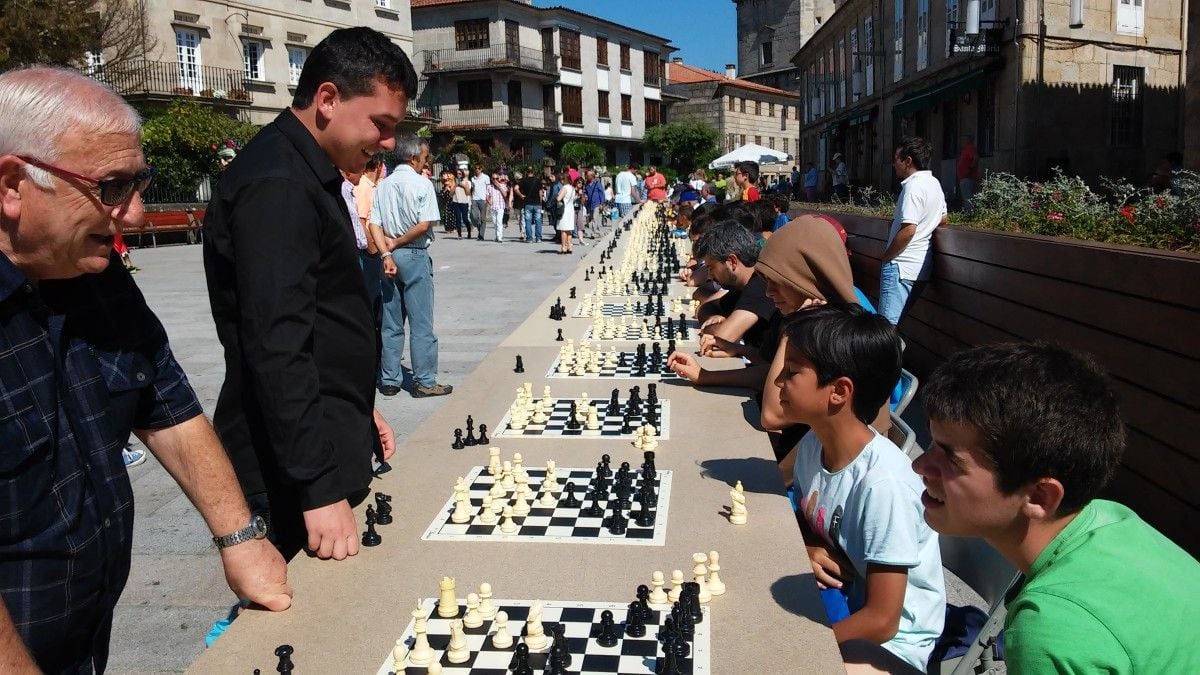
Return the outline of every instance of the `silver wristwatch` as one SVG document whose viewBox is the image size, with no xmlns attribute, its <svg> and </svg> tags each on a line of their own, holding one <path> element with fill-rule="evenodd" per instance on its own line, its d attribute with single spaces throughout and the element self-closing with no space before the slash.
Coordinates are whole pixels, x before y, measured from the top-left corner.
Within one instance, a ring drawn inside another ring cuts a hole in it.
<svg viewBox="0 0 1200 675">
<path fill-rule="evenodd" d="M 266 520 L 260 515 L 253 515 L 249 523 L 246 527 L 227 535 L 215 537 L 213 537 L 213 542 L 217 545 L 218 549 L 224 549 L 242 543 L 253 540 L 265 539 L 268 533 L 268 528 Z"/>
</svg>

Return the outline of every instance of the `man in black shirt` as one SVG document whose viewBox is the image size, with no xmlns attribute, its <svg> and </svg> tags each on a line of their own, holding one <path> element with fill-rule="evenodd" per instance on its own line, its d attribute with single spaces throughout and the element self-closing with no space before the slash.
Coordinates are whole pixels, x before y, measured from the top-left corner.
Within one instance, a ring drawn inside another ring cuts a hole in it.
<svg viewBox="0 0 1200 675">
<path fill-rule="evenodd" d="M 312 50 L 301 73 L 292 104 L 258 134 L 222 176 L 206 214 L 204 256 L 211 306 L 226 360 L 226 377 L 213 419 L 234 464 L 243 490 L 254 508 L 271 514 L 274 542 L 288 558 L 305 546 L 322 558 L 342 559 L 358 551 L 358 529 L 350 507 L 366 496 L 372 475 L 372 451 L 388 456 L 395 449 L 391 429 L 374 408 L 378 342 L 345 201 L 341 198 L 339 170 L 360 172 L 375 153 L 394 148 L 395 126 L 404 118 L 407 100 L 416 93 L 416 76 L 408 57 L 384 35 L 367 27 L 336 30 Z"/>
<path fill-rule="evenodd" d="M 697 258 L 702 259 L 712 278 L 729 291 L 719 298 L 701 306 L 699 317 L 703 326 L 700 342 L 701 354 L 705 356 L 726 356 L 720 341 L 735 342 L 742 340 L 755 350 L 761 346 L 764 332 L 773 314 L 777 311 L 774 304 L 766 295 L 766 283 L 753 271 L 760 251 L 755 236 L 735 220 L 725 220 L 712 224 L 697 242 L 695 252 Z"/>
<path fill-rule="evenodd" d="M 522 177 L 514 188 L 514 208 L 519 200 L 522 206 L 517 212 L 521 215 L 524 227 L 523 241 L 529 242 L 540 241 L 542 228 L 542 208 L 540 195 L 541 179 L 532 165 L 527 168 Z"/>
</svg>

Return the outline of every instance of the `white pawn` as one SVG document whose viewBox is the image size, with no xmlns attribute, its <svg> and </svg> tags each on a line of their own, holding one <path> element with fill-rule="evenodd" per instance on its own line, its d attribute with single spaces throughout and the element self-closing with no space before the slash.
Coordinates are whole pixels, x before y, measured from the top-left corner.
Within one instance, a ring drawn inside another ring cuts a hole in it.
<svg viewBox="0 0 1200 675">
<path fill-rule="evenodd" d="M 642 444 L 641 449 L 645 451 L 655 450 L 658 446 L 657 436 L 657 430 L 653 425 L 647 424 L 642 427 L 643 432 Z"/>
<path fill-rule="evenodd" d="M 652 576 L 652 589 L 649 596 L 649 603 L 657 605 L 663 605 L 668 604 L 668 596 L 664 589 L 665 582 L 663 571 L 655 571 Z"/>
<path fill-rule="evenodd" d="M 513 642 L 513 638 L 507 629 L 508 617 L 506 611 L 499 611 L 496 615 L 494 623 L 496 627 L 495 632 L 492 637 L 492 644 L 499 649 L 506 649 L 512 646 Z"/>
<path fill-rule="evenodd" d="M 455 618 L 458 614 L 458 606 L 455 592 L 456 584 L 455 579 L 450 577 L 444 577 L 439 583 L 439 588 L 440 594 L 437 609 L 438 616 L 442 618 Z"/>
<path fill-rule="evenodd" d="M 585 425 L 588 430 L 596 430 L 600 428 L 598 416 L 598 407 L 595 405 L 590 405 L 588 411 Z"/>
<path fill-rule="evenodd" d="M 495 525 L 497 521 L 496 513 L 494 509 L 494 501 L 490 495 L 484 495 L 482 509 L 479 515 L 479 522 L 483 525 Z"/>
<path fill-rule="evenodd" d="M 493 499 L 491 507 L 492 512 L 496 515 L 499 516 L 502 512 L 506 502 L 506 500 L 502 498 L 498 499 Z"/>
<path fill-rule="evenodd" d="M 483 625 L 483 618 L 480 611 L 480 597 L 475 593 L 469 593 L 467 597 L 466 604 L 467 611 L 462 621 L 463 626 L 470 628 L 477 628 Z"/>
<path fill-rule="evenodd" d="M 547 641 L 541 619 L 542 615 L 542 604 L 540 600 L 535 602 L 531 609 L 526 622 L 526 632 L 525 643 L 531 651 L 541 651 L 546 647 Z"/>
<path fill-rule="evenodd" d="M 451 521 L 456 524 L 463 524 L 470 521 L 471 515 L 468 502 L 461 493 L 457 497 L 454 510 L 451 516 Z"/>
<path fill-rule="evenodd" d="M 500 458 L 500 448 L 493 446 L 489 448 L 489 458 L 488 471 L 490 475 L 495 476 L 499 473 L 501 467 Z"/>
<path fill-rule="evenodd" d="M 523 461 L 523 457 L 521 453 L 517 452 L 513 456 L 511 467 L 513 475 L 516 476 L 521 474 L 524 472 Z"/>
<path fill-rule="evenodd" d="M 694 581 L 699 587 L 699 601 L 703 604 L 709 602 L 712 596 L 707 585 L 707 563 L 708 557 L 703 553 L 695 553 L 692 558 L 694 563 L 693 571 Z"/>
<path fill-rule="evenodd" d="M 674 570 L 672 574 L 672 581 L 673 587 L 668 594 L 668 600 L 672 603 L 678 601 L 681 594 L 684 581 L 684 577 L 681 570 Z"/>
<path fill-rule="evenodd" d="M 525 516 L 529 514 L 531 509 L 529 504 L 524 494 L 518 492 L 514 503 L 511 508 L 512 513 L 517 516 Z"/>
<path fill-rule="evenodd" d="M 518 527 L 513 520 L 513 508 L 510 506 L 504 506 L 503 511 L 503 520 L 500 527 L 500 532 L 506 534 L 512 534 L 518 531 Z"/>
<path fill-rule="evenodd" d="M 552 508 L 557 505 L 557 501 L 550 489 L 549 484 L 543 487 L 541 496 L 538 502 L 541 507 L 548 508 Z"/>
<path fill-rule="evenodd" d="M 480 603 L 479 612 L 484 620 L 491 620 L 495 618 L 497 610 L 492 601 L 493 594 L 491 585 L 486 582 L 482 582 L 479 591 Z"/>
<path fill-rule="evenodd" d="M 707 584 L 709 592 L 714 596 L 723 595 L 726 591 L 726 586 L 719 576 L 720 567 L 719 562 L 719 555 L 717 551 L 710 551 L 708 555 L 708 565 L 709 575 Z"/>
<path fill-rule="evenodd" d="M 409 660 L 416 666 L 424 666 L 433 661 L 435 655 L 428 640 L 427 629 L 427 620 L 425 612 L 418 603 L 417 607 L 412 613 L 414 620 L 414 630 L 415 636 L 413 649 L 409 656 Z"/>
<path fill-rule="evenodd" d="M 511 462 L 505 460 L 502 465 L 502 471 L 500 484 L 505 492 L 512 491 L 515 487 L 515 480 L 513 474 L 513 468 Z"/>
<path fill-rule="evenodd" d="M 404 672 L 404 666 L 409 650 L 403 639 L 397 639 L 392 653 L 393 661 L 393 671 L 399 673 Z"/>
<path fill-rule="evenodd" d="M 450 663 L 457 664 L 466 662 L 470 657 L 470 652 L 468 648 L 466 638 L 463 629 L 463 621 L 455 618 L 450 624 L 450 637 L 448 647 L 446 653 L 446 658 Z"/>
</svg>

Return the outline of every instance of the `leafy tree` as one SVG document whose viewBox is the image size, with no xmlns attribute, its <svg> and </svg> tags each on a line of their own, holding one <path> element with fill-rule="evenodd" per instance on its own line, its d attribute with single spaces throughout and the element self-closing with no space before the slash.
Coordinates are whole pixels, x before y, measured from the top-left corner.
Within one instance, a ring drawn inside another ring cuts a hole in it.
<svg viewBox="0 0 1200 675">
<path fill-rule="evenodd" d="M 445 166 L 455 167 L 454 155 L 459 154 L 466 155 L 473 171 L 473 167 L 484 164 L 485 153 L 482 148 L 476 143 L 460 135 L 454 135 L 446 145 L 441 148 L 437 155 L 438 160 Z"/>
<path fill-rule="evenodd" d="M 643 146 L 652 152 L 661 153 L 670 157 L 669 166 L 678 171 L 687 172 L 707 163 L 717 156 L 719 136 L 718 131 L 706 123 L 696 120 L 682 120 L 648 129 L 643 138 Z"/>
<path fill-rule="evenodd" d="M 216 151 L 228 142 L 239 148 L 256 134 L 260 127 L 231 118 L 211 108 L 186 99 L 175 99 L 167 108 L 154 111 L 143 111 L 146 121 L 143 127 L 143 148 L 148 162 L 154 166 L 158 174 L 156 181 L 166 191 L 191 193 L 206 175 L 216 175 L 218 168 Z"/>
<path fill-rule="evenodd" d="M 85 52 L 104 53 L 105 68 L 127 70 L 131 62 L 138 62 L 155 49 L 156 42 L 148 30 L 145 0 L 0 0 L 0 70 L 31 64 L 74 66 L 83 65 Z"/>
<path fill-rule="evenodd" d="M 559 153 L 560 159 L 565 163 L 573 162 L 577 167 L 584 168 L 603 165 L 605 160 L 605 152 L 602 146 L 595 143 L 583 141 L 570 141 L 563 144 Z"/>
</svg>

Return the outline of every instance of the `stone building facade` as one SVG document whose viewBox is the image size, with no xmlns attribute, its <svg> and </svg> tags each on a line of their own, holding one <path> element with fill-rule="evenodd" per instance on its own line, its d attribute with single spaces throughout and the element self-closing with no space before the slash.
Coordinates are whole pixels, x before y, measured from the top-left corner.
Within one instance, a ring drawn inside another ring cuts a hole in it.
<svg viewBox="0 0 1200 675">
<path fill-rule="evenodd" d="M 955 192 L 954 166 L 963 133 L 975 136 L 982 168 L 1032 177 L 1047 176 L 1054 165 L 1093 181 L 1100 176 L 1123 177 L 1142 185 L 1164 155 L 1181 146 L 1183 94 L 1182 0 L 1134 4 L 1135 0 L 1084 0 L 1081 25 L 1071 26 L 1070 0 L 981 0 L 981 31 L 975 36 L 965 34 L 965 0 L 870 1 L 846 0 L 792 59 L 804 81 L 804 120 L 801 158 L 826 167 L 834 151 L 844 152 L 854 185 L 870 185 L 891 191 L 897 188 L 891 167 L 892 149 L 902 136 L 919 134 L 932 142 L 934 171 L 949 195 Z"/>
<path fill-rule="evenodd" d="M 800 48 L 833 13 L 835 8 L 835 0 L 732 0 L 736 6 L 738 50 L 737 75 L 744 79 L 783 90 L 799 92 L 801 85 L 796 67 L 791 63 L 791 58 Z"/>
<path fill-rule="evenodd" d="M 253 123 L 268 123 L 291 102 L 295 84 L 309 51 L 333 29 L 366 25 L 385 34 L 411 56 L 414 52 L 408 0 L 296 0 L 284 3 L 273 0 L 245 0 L 235 3 L 213 0 L 174 0 L 170 2 L 145 2 L 153 49 L 146 52 L 145 61 L 130 72 L 108 74 L 115 88 L 131 99 L 163 99 L 184 95 L 212 105 L 232 109 Z M 103 66 L 100 61 L 88 65 L 89 69 Z"/>
<path fill-rule="evenodd" d="M 605 149 L 609 165 L 643 160 L 640 143 L 646 129 L 664 121 L 663 88 L 667 59 L 674 48 L 667 39 L 567 8 L 537 8 L 527 0 L 412 0 L 412 14 L 417 68 L 422 78 L 419 108 L 438 120 L 433 130 L 438 141 L 459 134 L 481 143 L 485 149 L 497 142 L 530 159 L 540 160 L 546 150 L 543 140 L 552 147 L 569 140 L 593 141 Z"/>
<path fill-rule="evenodd" d="M 681 59 L 675 58 L 670 65 L 667 92 L 675 101 L 668 104 L 671 120 L 694 119 L 703 121 L 718 131 L 721 153 L 728 152 L 748 143 L 754 143 L 794 155 L 798 152 L 797 141 L 799 127 L 800 97 L 794 93 L 684 64 Z M 782 173 L 791 169 L 790 164 L 762 168 L 765 174 Z"/>
</svg>

